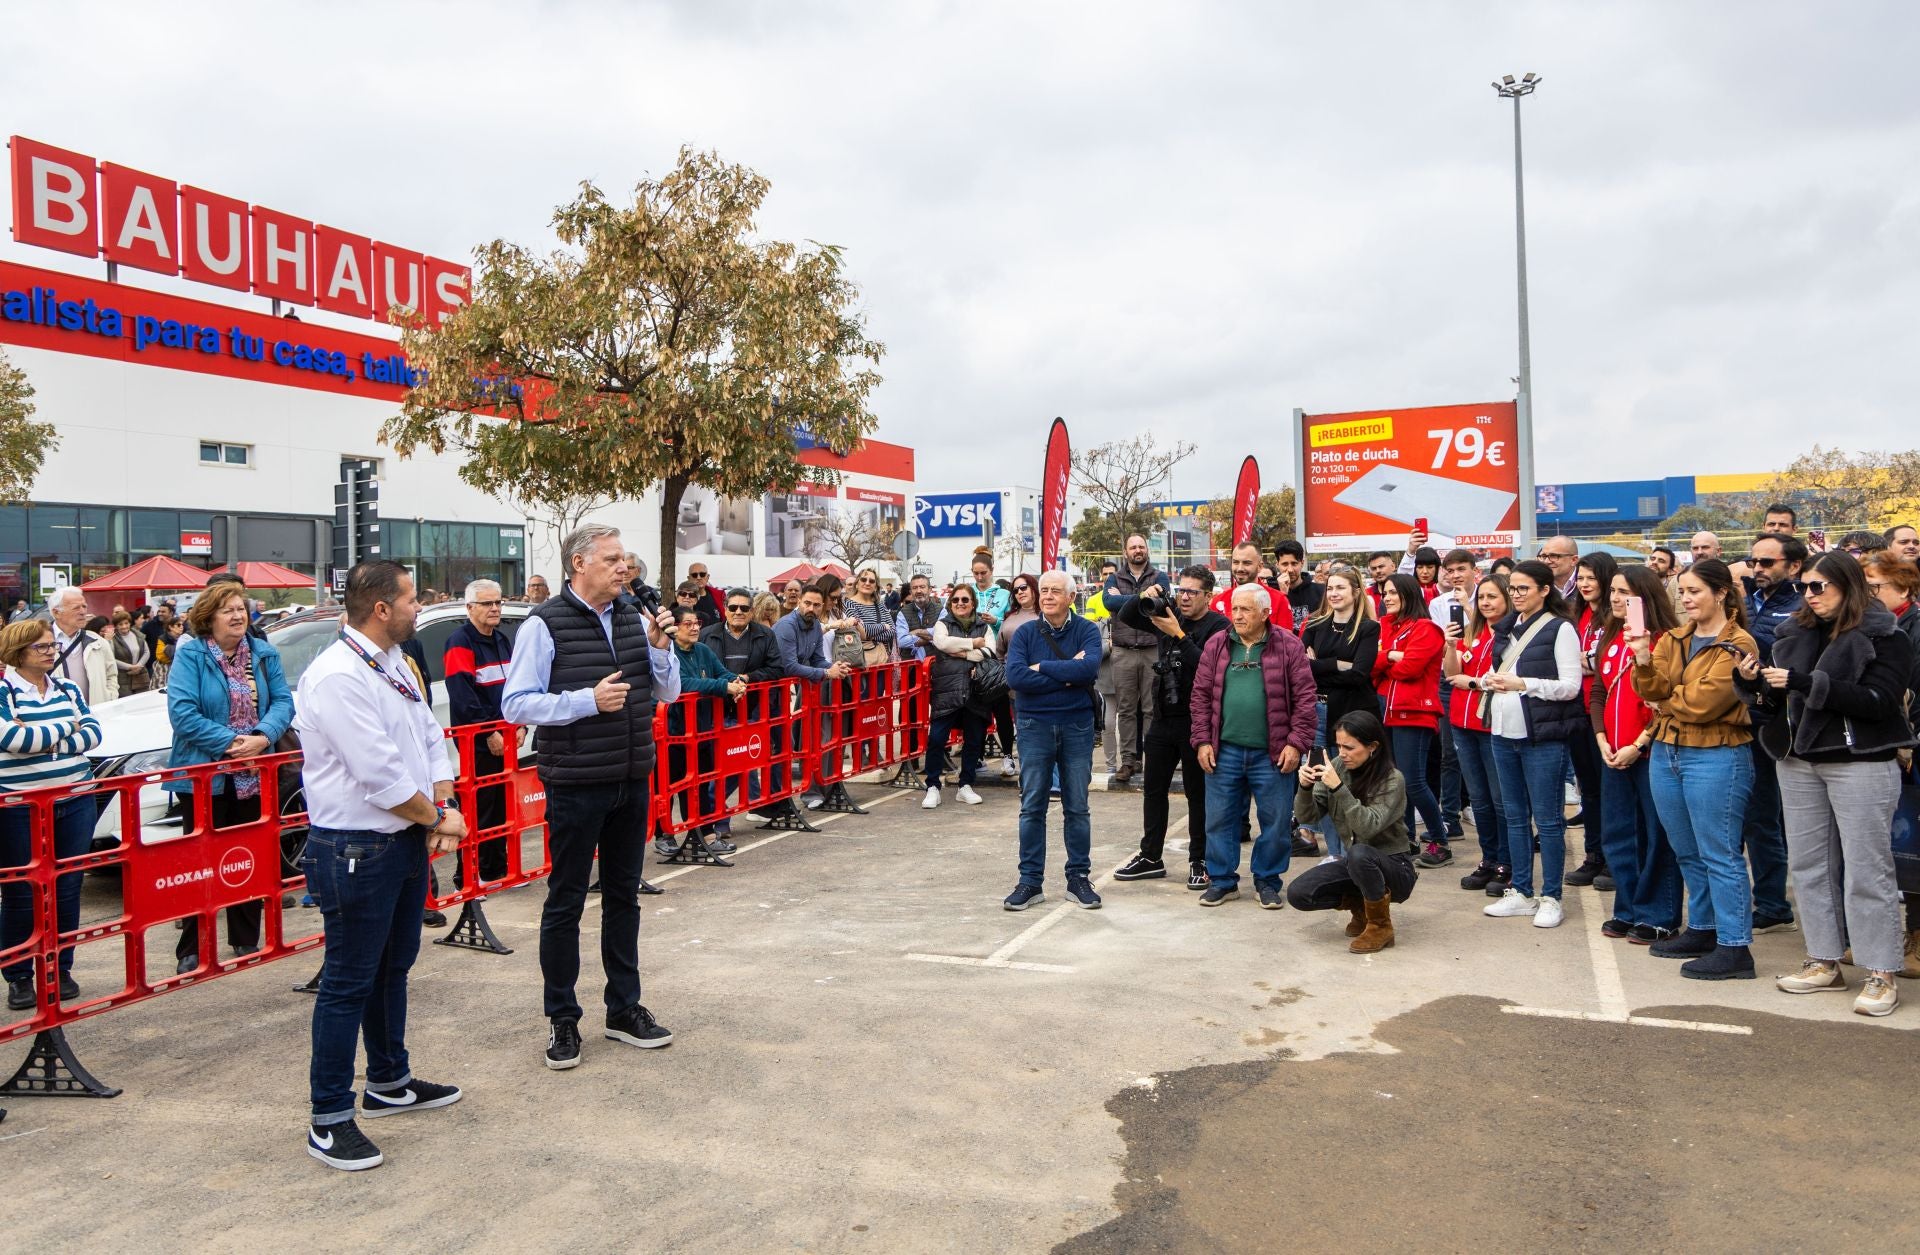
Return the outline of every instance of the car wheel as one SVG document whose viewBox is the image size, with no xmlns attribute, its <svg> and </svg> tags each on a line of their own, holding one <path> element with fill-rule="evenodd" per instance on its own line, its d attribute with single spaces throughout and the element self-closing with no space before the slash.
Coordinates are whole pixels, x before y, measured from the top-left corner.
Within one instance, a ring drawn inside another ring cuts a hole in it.
<svg viewBox="0 0 1920 1255">
<path fill-rule="evenodd" d="M 309 831 L 308 825 L 303 821 L 283 828 L 281 835 L 282 873 L 283 879 L 305 876 L 300 864 L 307 844 Z M 296 788 L 282 798 L 281 813 L 282 817 L 303 815 L 305 811 L 304 788 Z"/>
</svg>

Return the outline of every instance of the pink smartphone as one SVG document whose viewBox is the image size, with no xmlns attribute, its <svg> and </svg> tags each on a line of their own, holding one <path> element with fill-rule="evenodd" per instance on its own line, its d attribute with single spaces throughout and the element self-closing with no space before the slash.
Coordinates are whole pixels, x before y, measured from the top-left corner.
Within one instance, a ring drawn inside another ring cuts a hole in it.
<svg viewBox="0 0 1920 1255">
<path fill-rule="evenodd" d="M 1628 634 L 1637 636 L 1645 633 L 1646 627 L 1644 601 L 1640 596 L 1630 596 L 1627 600 L 1625 618 Z"/>
</svg>

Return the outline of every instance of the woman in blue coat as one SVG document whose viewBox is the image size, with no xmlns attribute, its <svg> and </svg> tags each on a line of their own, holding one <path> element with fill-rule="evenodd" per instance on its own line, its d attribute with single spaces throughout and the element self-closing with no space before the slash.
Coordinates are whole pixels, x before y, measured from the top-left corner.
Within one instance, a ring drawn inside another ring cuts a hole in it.
<svg viewBox="0 0 1920 1255">
<path fill-rule="evenodd" d="M 187 614 L 187 632 L 176 648 L 168 676 L 168 710 L 173 733 L 169 767 L 176 767 L 248 758 L 270 753 L 293 722 L 293 700 L 277 650 L 262 636 L 250 635 L 246 589 L 237 583 L 221 583 L 199 596 Z M 237 771 L 210 777 L 211 823 L 215 829 L 246 823 L 261 817 L 261 772 Z M 262 908 L 257 900 L 227 909 L 228 936 L 237 956 L 251 954 L 260 948 Z M 188 920 L 176 948 L 177 970 L 184 974 L 199 967 L 200 939 L 197 921 Z M 163 787 L 182 796 L 178 804 L 191 809 L 192 781 L 178 779 Z"/>
</svg>

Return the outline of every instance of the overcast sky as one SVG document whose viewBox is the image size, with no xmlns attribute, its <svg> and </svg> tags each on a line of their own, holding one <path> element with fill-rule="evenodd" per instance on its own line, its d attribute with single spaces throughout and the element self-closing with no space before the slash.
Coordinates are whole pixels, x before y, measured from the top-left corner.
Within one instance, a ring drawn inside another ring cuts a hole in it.
<svg viewBox="0 0 1920 1255">
<path fill-rule="evenodd" d="M 1269 486 L 1291 478 L 1290 414 L 1509 399 L 1516 367 L 1511 113 L 1488 80 L 1533 69 L 1546 81 L 1524 107 L 1539 482 L 1775 469 L 1817 439 L 1854 448 L 1910 445 L 1920 283 L 1920 4 L 1892 3 L 1470 3 L 695 3 L 259 4 L 216 9 L 71 3 L 17 7 L 7 19 L 4 129 L 450 258 L 493 236 L 546 244 L 550 211 L 587 178 L 612 191 L 669 168 L 681 143 L 714 149 L 772 179 L 765 231 L 844 245 L 875 337 L 887 343 L 878 436 L 917 447 L 923 490 L 1038 483 L 1047 419 L 1064 414 L 1079 446 L 1149 430 L 1198 444 L 1171 495 L 1226 495 L 1243 454 L 1260 456 Z M 6 257 L 69 270 L 85 263 L 6 242 Z"/>
</svg>

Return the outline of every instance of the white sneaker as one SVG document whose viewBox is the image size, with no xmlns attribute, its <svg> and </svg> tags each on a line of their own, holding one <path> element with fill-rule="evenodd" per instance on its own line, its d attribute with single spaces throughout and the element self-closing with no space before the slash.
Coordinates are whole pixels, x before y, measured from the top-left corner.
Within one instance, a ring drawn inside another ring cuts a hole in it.
<svg viewBox="0 0 1920 1255">
<path fill-rule="evenodd" d="M 1522 894 L 1517 890 L 1510 887 L 1503 894 L 1501 898 L 1485 907 L 1483 911 L 1484 915 L 1497 918 L 1530 916 L 1534 915 L 1538 907 L 1535 899 Z"/>
<path fill-rule="evenodd" d="M 1011 778 L 1018 775 L 1019 769 L 1016 758 L 1012 756 L 1003 757 L 1000 773 L 1003 777 Z"/>
<path fill-rule="evenodd" d="M 1884 1016 L 1889 1014 L 1897 1007 L 1899 1000 L 1897 986 L 1887 977 L 1875 973 L 1869 975 L 1862 990 L 1853 1002 L 1853 1009 L 1856 1013 L 1868 1016 Z"/>
<path fill-rule="evenodd" d="M 969 785 L 961 785 L 958 790 L 956 796 L 962 802 L 969 805 L 979 805 L 984 799 Z"/>
<path fill-rule="evenodd" d="M 929 787 L 926 791 L 922 804 L 923 809 L 931 810 L 939 807 L 941 803 L 941 797 L 940 790 L 936 787 Z"/>
<path fill-rule="evenodd" d="M 1536 908 L 1533 912 L 1533 926 L 1537 928 L 1556 928 L 1563 922 L 1564 914 L 1560 900 L 1543 896 L 1538 899 Z"/>
<path fill-rule="evenodd" d="M 1575 807 L 1582 805 L 1577 784 L 1566 784 L 1563 793 L 1565 805 Z"/>
</svg>

